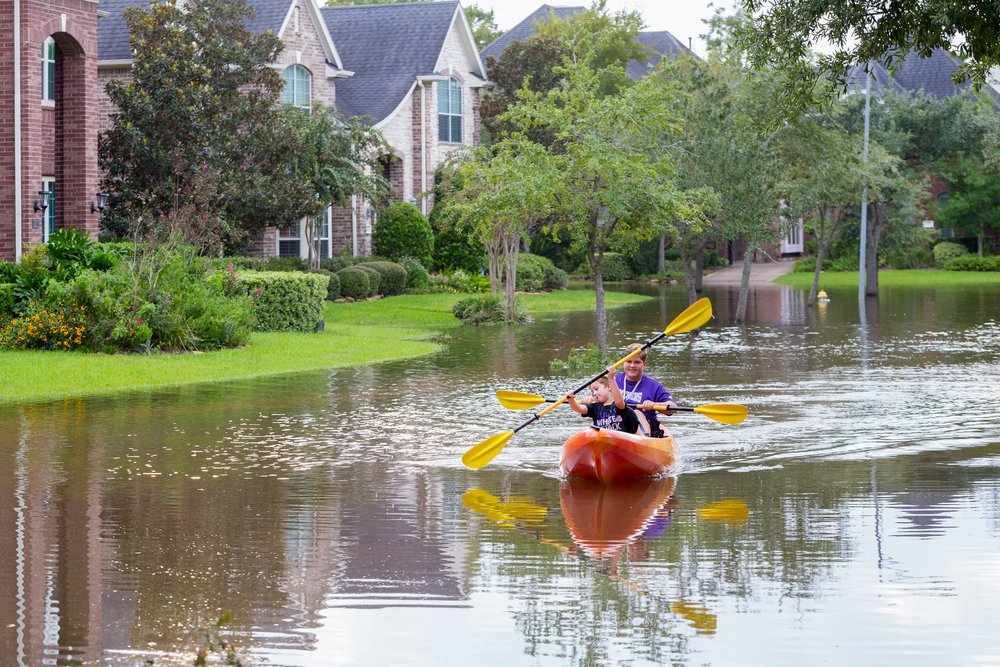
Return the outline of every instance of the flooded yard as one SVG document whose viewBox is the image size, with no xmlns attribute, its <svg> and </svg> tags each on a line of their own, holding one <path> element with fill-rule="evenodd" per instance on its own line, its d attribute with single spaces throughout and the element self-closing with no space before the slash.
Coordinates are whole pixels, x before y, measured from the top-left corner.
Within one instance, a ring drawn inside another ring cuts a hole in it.
<svg viewBox="0 0 1000 667">
<path fill-rule="evenodd" d="M 224 635 L 255 665 L 805 665 L 998 665 L 1000 656 L 1000 288 L 887 289 L 860 314 L 855 289 L 829 290 L 832 302 L 807 309 L 804 291 L 765 285 L 752 292 L 746 326 L 735 326 L 736 289 L 705 286 L 717 317 L 697 334 L 671 335 L 651 350 L 647 373 L 665 384 L 680 405 L 741 403 L 751 411 L 743 425 L 724 425 L 690 413 L 665 419 L 683 454 L 676 476 L 608 486 L 559 477 L 558 447 L 588 423 L 563 406 L 517 434 L 495 460 L 480 471 L 467 470 L 458 460 L 469 447 L 526 419 L 501 407 L 493 394 L 499 388 L 559 397 L 591 373 L 550 372 L 549 360 L 594 340 L 594 314 L 568 313 L 518 327 L 459 327 L 442 330 L 443 350 L 433 356 L 375 366 L 0 408 L 0 653 L 3 665 L 189 665 L 195 660 L 195 631 L 230 611 Z M 609 343 L 615 350 L 651 338 L 688 305 L 680 286 L 619 286 L 650 293 L 654 300 L 610 312 Z"/>
</svg>

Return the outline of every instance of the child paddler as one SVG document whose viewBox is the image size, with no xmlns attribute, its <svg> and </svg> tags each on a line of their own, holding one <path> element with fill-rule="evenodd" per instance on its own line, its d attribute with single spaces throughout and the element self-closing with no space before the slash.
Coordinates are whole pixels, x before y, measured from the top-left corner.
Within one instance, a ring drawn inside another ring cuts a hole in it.
<svg viewBox="0 0 1000 667">
<path fill-rule="evenodd" d="M 643 374 L 646 367 L 647 350 L 643 350 L 623 364 L 624 372 L 615 374 L 615 383 L 626 402 L 635 404 L 637 408 L 646 418 L 649 424 L 651 437 L 665 437 L 662 428 L 659 422 L 657 412 L 651 409 L 654 404 L 665 404 L 676 406 L 676 402 L 662 384 Z M 625 350 L 626 355 L 642 348 L 642 344 L 631 344 Z M 675 412 L 669 411 L 665 415 L 671 415 Z"/>
<path fill-rule="evenodd" d="M 593 398 L 583 404 L 577 402 L 573 392 L 567 392 L 568 404 L 573 410 L 592 419 L 596 428 L 634 433 L 641 430 L 643 434 L 649 433 L 649 427 L 644 416 L 639 411 L 628 408 L 622 394 L 615 383 L 609 379 L 615 375 L 614 366 L 608 366 L 606 375 L 599 378 L 590 385 Z"/>
</svg>

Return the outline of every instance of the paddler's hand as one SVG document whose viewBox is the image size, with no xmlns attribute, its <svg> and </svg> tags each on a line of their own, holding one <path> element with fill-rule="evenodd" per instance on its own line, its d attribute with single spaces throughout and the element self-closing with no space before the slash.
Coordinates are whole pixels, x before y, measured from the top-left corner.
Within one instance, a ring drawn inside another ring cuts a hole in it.
<svg viewBox="0 0 1000 667">
<path fill-rule="evenodd" d="M 606 369 L 608 376 L 611 380 L 613 382 L 617 371 L 615 366 L 609 365 Z"/>
<path fill-rule="evenodd" d="M 569 399 L 575 399 L 575 392 L 571 391 L 569 391 L 568 393 L 567 391 L 566 397 Z"/>
<path fill-rule="evenodd" d="M 662 413 L 668 416 L 673 415 L 677 412 L 675 411 L 669 410 Z M 673 401 L 669 401 L 665 404 L 670 405 L 676 407 L 676 403 Z M 643 404 L 648 403 L 652 404 L 652 401 L 647 401 Z"/>
</svg>

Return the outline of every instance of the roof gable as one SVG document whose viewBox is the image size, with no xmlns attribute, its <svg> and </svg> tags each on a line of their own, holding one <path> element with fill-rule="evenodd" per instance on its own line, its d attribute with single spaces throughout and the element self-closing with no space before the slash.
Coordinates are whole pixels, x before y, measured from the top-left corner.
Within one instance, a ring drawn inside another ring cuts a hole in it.
<svg viewBox="0 0 1000 667">
<path fill-rule="evenodd" d="M 921 58 L 918 54 L 910 53 L 899 61 L 897 70 L 894 75 L 881 63 L 873 63 L 872 71 L 873 87 L 878 93 L 887 90 L 902 93 L 915 93 L 921 91 L 925 94 L 942 99 L 958 95 L 976 96 L 971 83 L 955 84 L 951 76 L 958 72 L 960 62 L 944 49 L 935 49 L 929 57 Z M 856 65 L 848 77 L 854 87 L 863 88 L 865 84 L 865 74 L 863 65 Z M 982 89 L 1000 105 L 1000 94 L 987 85 Z"/>
<path fill-rule="evenodd" d="M 523 41 L 535 34 L 535 23 L 548 20 L 552 14 L 559 18 L 563 19 L 584 11 L 588 8 L 581 6 L 554 6 L 545 4 L 541 6 L 518 24 L 483 49 L 480 53 L 483 63 L 490 56 L 499 59 L 504 49 L 513 41 Z"/>
<path fill-rule="evenodd" d="M 643 62 L 634 59 L 626 65 L 626 73 L 630 79 L 636 80 L 657 66 L 664 56 L 670 59 L 674 60 L 682 56 L 697 57 L 690 49 L 668 31 L 642 32 L 637 37 L 638 42 L 653 49 L 656 53 Z"/>
<path fill-rule="evenodd" d="M 434 73 L 447 37 L 461 8 L 457 0 L 442 2 L 429 2 L 323 7 L 321 13 L 333 39 L 344 54 L 344 67 L 355 73 L 352 77 L 337 82 L 337 105 L 346 116 L 371 115 L 377 123 L 389 118 L 410 92 L 418 77 Z"/>
</svg>

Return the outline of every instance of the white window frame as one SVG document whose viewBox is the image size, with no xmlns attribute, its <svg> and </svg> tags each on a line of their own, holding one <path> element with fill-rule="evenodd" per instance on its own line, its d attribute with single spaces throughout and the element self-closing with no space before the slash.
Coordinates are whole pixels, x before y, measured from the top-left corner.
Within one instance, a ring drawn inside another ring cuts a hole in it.
<svg viewBox="0 0 1000 667">
<path fill-rule="evenodd" d="M 277 257 L 302 257 L 304 248 L 302 242 L 303 238 L 302 227 L 302 222 L 300 221 L 290 228 L 285 230 L 278 230 L 278 238 Z M 297 254 L 283 254 L 281 250 L 281 243 L 284 241 L 296 241 L 298 248 Z"/>
<path fill-rule="evenodd" d="M 55 186 L 56 182 L 54 176 L 43 176 L 41 183 L 41 190 L 51 192 L 47 208 L 43 212 L 42 223 L 43 243 L 48 243 L 51 235 L 55 230 L 55 207 L 56 193 Z"/>
<path fill-rule="evenodd" d="M 332 248 L 330 244 L 331 240 L 332 206 L 327 206 L 322 214 L 323 220 L 319 227 L 319 232 L 314 240 L 317 246 L 317 256 L 321 259 L 331 256 L 331 252 Z M 326 253 L 324 257 L 323 251 L 324 245 Z"/>
<path fill-rule="evenodd" d="M 306 68 L 299 64 L 293 64 L 285 68 L 282 73 L 285 84 L 282 95 L 282 102 L 307 111 L 311 111 L 311 99 L 312 73 Z M 298 75 L 304 72 L 306 84 L 304 91 L 300 89 L 301 80 Z M 291 88 L 291 92 L 289 96 L 289 88 Z"/>
<path fill-rule="evenodd" d="M 55 43 L 53 37 L 47 37 L 43 43 L 41 57 L 42 72 L 41 97 L 42 104 L 46 106 L 55 106 L 55 100 L 54 82 L 55 70 Z"/>
<path fill-rule="evenodd" d="M 805 249 L 804 238 L 804 220 L 800 217 L 791 227 L 788 232 L 781 240 L 781 254 L 803 253 Z"/>
<path fill-rule="evenodd" d="M 438 140 L 443 143 L 462 144 L 464 136 L 464 88 L 457 78 L 452 76 L 447 81 L 438 82 L 439 124 Z M 443 120 L 446 124 L 448 131 L 445 136 L 442 125 Z M 457 126 L 458 132 L 457 141 L 454 131 L 456 127 L 455 119 L 457 119 Z"/>
</svg>

